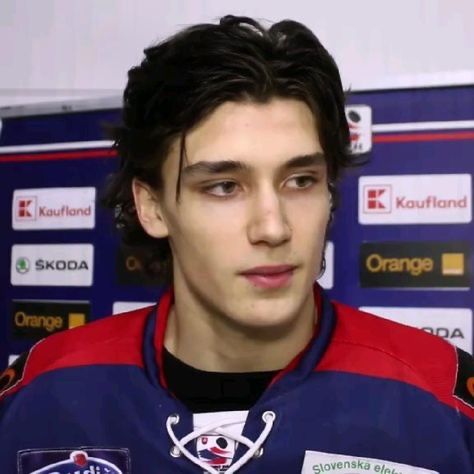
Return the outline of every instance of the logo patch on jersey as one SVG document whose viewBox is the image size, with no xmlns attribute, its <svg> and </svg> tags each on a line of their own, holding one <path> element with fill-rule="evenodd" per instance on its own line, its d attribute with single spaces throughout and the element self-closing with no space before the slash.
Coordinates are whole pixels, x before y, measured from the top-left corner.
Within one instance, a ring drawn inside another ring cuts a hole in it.
<svg viewBox="0 0 474 474">
<path fill-rule="evenodd" d="M 29 352 L 25 352 L 16 359 L 13 364 L 8 367 L 4 372 L 0 374 L 0 397 L 6 392 L 13 387 L 22 380 L 26 364 L 28 358 Z"/>
<path fill-rule="evenodd" d="M 233 440 L 221 435 L 206 435 L 200 436 L 197 440 L 197 451 L 199 459 L 215 469 L 219 472 L 225 472 L 231 464 L 238 444 Z"/>
<path fill-rule="evenodd" d="M 40 449 L 20 451 L 18 455 L 19 474 L 130 474 L 130 460 L 128 448 L 89 448 L 88 447 L 75 449 L 50 449 L 38 450 Z"/>
<path fill-rule="evenodd" d="M 474 408 L 474 358 L 469 354 L 461 349 L 457 348 L 458 366 L 457 371 L 456 384 L 454 390 L 454 395 L 459 399 L 472 408 Z"/>
<path fill-rule="evenodd" d="M 231 411 L 199 413 L 193 415 L 193 423 L 195 429 L 201 429 L 205 430 L 203 434 L 196 439 L 196 448 L 199 459 L 211 468 L 220 473 L 226 472 L 232 463 L 232 462 L 239 443 L 234 439 L 242 434 L 248 411 L 244 410 L 240 411 Z M 205 428 L 216 424 L 216 422 L 220 423 L 224 432 L 218 432 L 213 428 Z"/>
<path fill-rule="evenodd" d="M 367 473 L 376 474 L 439 474 L 438 472 L 410 465 L 397 463 L 376 459 L 312 451 L 306 450 L 301 474 L 363 474 Z"/>
</svg>

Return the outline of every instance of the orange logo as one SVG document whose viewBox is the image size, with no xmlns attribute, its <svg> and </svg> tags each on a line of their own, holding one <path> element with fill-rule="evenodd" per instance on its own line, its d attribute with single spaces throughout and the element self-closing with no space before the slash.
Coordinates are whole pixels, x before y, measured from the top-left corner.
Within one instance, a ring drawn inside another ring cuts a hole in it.
<svg viewBox="0 0 474 474">
<path fill-rule="evenodd" d="M 468 391 L 473 398 L 474 396 L 474 377 L 469 377 L 466 382 L 466 386 Z"/>
</svg>

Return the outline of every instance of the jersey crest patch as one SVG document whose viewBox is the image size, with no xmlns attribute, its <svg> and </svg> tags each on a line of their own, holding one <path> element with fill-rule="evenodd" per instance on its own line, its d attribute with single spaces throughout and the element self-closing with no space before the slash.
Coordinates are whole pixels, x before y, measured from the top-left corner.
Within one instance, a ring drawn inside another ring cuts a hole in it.
<svg viewBox="0 0 474 474">
<path fill-rule="evenodd" d="M 456 384 L 454 390 L 455 397 L 459 399 L 472 408 L 474 408 L 474 358 L 469 354 L 461 349 L 457 348 L 458 367 L 457 368 Z"/>
<path fill-rule="evenodd" d="M 203 436 L 200 436 L 197 441 L 197 450 L 199 459 L 215 469 L 219 472 L 225 472 L 231 464 L 236 451 L 237 443 L 234 441 L 224 436 L 218 435 L 207 435 Z"/>
<path fill-rule="evenodd" d="M 245 411 L 199 413 L 193 415 L 193 420 L 195 429 L 202 428 L 217 421 L 222 421 L 224 430 L 224 433 L 218 432 L 212 430 L 203 434 L 196 439 L 196 448 L 199 459 L 214 470 L 220 473 L 225 473 L 231 465 L 239 443 L 235 439 L 236 435 L 241 435 L 248 413 L 249 412 Z"/>
<path fill-rule="evenodd" d="M 382 474 L 439 474 L 438 472 L 419 467 L 376 459 L 313 451 L 306 450 L 303 467 L 301 474 L 363 474 L 368 473 L 373 474 L 377 473 Z"/>
<path fill-rule="evenodd" d="M 30 352 L 25 352 L 18 357 L 4 372 L 0 374 L 0 397 L 6 392 L 13 387 L 22 380 L 26 365 L 27 360 Z"/>
<path fill-rule="evenodd" d="M 128 449 L 124 448 L 89 448 L 85 447 L 74 449 L 42 449 L 26 450 L 18 452 L 18 460 L 19 474 L 130 474 L 130 458 Z"/>
</svg>

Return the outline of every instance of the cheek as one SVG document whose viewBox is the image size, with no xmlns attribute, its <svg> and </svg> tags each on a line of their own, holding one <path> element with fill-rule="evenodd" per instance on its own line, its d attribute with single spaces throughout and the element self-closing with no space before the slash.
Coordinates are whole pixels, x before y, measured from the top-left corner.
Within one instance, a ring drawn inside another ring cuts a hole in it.
<svg viewBox="0 0 474 474">
<path fill-rule="evenodd" d="M 300 238 L 308 239 L 314 242 L 317 242 L 324 238 L 330 215 L 330 208 L 329 199 L 322 199 L 318 201 L 306 202 L 300 201 L 288 207 L 288 214 L 292 227 L 298 234 Z"/>
<path fill-rule="evenodd" d="M 211 203 L 197 203 L 187 212 L 187 216 L 182 219 L 183 223 L 183 231 L 196 236 L 201 240 L 212 242 L 216 244 L 223 243 L 228 239 L 234 239 L 241 230 L 245 228 L 246 214 L 245 202 L 229 202 Z"/>
<path fill-rule="evenodd" d="M 193 206 L 172 219 L 169 224 L 171 246 L 176 254 L 185 256 L 187 260 L 198 261 L 203 265 L 210 261 L 214 266 L 230 260 L 239 240 L 240 232 L 240 219 L 234 209 L 234 212 L 221 206 L 220 208 L 206 208 L 202 206 Z"/>
</svg>

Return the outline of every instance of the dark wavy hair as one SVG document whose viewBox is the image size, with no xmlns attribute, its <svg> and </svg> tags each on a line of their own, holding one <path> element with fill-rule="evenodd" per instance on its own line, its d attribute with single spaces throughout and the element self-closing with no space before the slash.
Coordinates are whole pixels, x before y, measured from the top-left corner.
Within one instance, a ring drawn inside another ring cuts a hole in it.
<svg viewBox="0 0 474 474">
<path fill-rule="evenodd" d="M 162 165 L 173 141 L 180 140 L 180 170 L 183 164 L 186 134 L 221 104 L 228 101 L 252 101 L 264 103 L 275 97 L 297 99 L 306 103 L 316 118 L 318 136 L 327 160 L 328 172 L 333 211 L 337 201 L 335 184 L 340 175 L 341 169 L 355 164 L 356 158 L 349 153 L 350 135 L 344 109 L 345 97 L 336 63 L 314 34 L 305 25 L 286 19 L 266 28 L 252 18 L 228 15 L 222 18 L 218 24 L 199 24 L 187 28 L 166 40 L 145 50 L 145 57 L 141 64 L 129 70 L 128 79 L 123 98 L 122 124 L 108 128 L 120 159 L 119 170 L 110 178 L 102 200 L 106 206 L 114 209 L 116 226 L 121 230 L 123 244 L 134 249 L 147 273 L 163 283 L 171 280 L 172 259 L 168 239 L 154 239 L 144 231 L 138 220 L 132 193 L 132 180 L 136 178 L 159 190 L 163 184 Z M 176 186 L 176 199 L 179 199 L 179 177 Z"/>
</svg>

